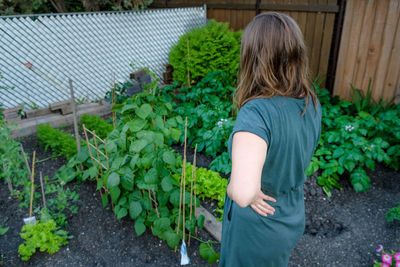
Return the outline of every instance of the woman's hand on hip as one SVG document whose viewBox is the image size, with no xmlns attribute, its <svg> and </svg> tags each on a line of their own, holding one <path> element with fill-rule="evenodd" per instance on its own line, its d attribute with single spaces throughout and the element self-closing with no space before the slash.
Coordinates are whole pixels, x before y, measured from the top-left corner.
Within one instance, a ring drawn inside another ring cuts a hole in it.
<svg viewBox="0 0 400 267">
<path fill-rule="evenodd" d="M 252 209 L 258 213 L 263 216 L 267 216 L 268 214 L 273 215 L 275 211 L 276 210 L 265 201 L 266 200 L 274 202 L 276 202 L 277 201 L 273 198 L 267 195 L 266 195 L 260 190 L 258 194 L 251 204 L 250 205 Z"/>
</svg>

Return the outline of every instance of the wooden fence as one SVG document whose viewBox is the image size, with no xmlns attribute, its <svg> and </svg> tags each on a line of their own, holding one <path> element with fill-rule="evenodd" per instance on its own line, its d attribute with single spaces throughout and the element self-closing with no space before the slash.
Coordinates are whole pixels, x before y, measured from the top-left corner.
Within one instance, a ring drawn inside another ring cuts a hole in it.
<svg viewBox="0 0 400 267">
<path fill-rule="evenodd" d="M 229 0 L 225 1 L 217 0 L 154 0 L 151 7 L 156 8 L 194 6 L 205 4 L 207 5 L 207 18 L 222 22 L 228 22 L 231 28 L 235 30 L 244 29 L 247 24 L 251 21 L 256 14 L 266 11 L 276 11 L 290 15 L 299 25 L 303 33 L 308 49 L 308 53 L 310 61 L 311 77 L 314 78 L 318 75 L 327 75 L 334 28 L 335 16 L 339 11 L 339 6 L 336 0 L 278 0 L 274 1 L 268 0 Z"/>
<path fill-rule="evenodd" d="M 350 100 L 351 92 L 351 85 L 366 92 L 368 87 L 369 80 L 371 79 L 371 85 L 372 95 L 375 100 L 382 98 L 386 100 L 391 100 L 397 96 L 396 102 L 399 103 L 400 85 L 400 0 L 347 0 L 342 36 L 341 40 L 334 89 L 333 93 Z"/>
</svg>

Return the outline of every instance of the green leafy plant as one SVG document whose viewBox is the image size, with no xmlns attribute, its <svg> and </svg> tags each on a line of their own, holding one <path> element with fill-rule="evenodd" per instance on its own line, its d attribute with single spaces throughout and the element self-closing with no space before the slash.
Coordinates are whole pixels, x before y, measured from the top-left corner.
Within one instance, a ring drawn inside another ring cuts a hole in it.
<svg viewBox="0 0 400 267">
<path fill-rule="evenodd" d="M 394 98 L 390 101 L 386 101 L 381 98 L 379 101 L 375 101 L 372 96 L 372 92 L 371 87 L 372 80 L 370 78 L 368 85 L 367 90 L 364 94 L 364 91 L 360 89 L 356 88 L 351 85 L 352 95 L 351 94 L 353 106 L 358 113 L 362 111 L 367 112 L 374 116 L 379 112 L 383 110 L 388 109 L 388 107 L 393 106 L 393 102 Z"/>
<path fill-rule="evenodd" d="M 399 205 L 392 208 L 387 212 L 386 216 L 386 220 L 389 222 L 394 222 L 392 221 L 396 220 L 400 221 L 400 203 L 399 201 Z"/>
<path fill-rule="evenodd" d="M 94 130 L 99 137 L 103 139 L 105 139 L 109 133 L 113 130 L 113 126 L 101 118 L 97 116 L 85 114 L 83 114 L 80 118 L 80 125 L 85 124 L 86 128 L 93 131 Z"/>
<path fill-rule="evenodd" d="M 65 189 L 57 180 L 53 181 L 49 181 L 48 177 L 45 177 L 45 184 L 46 188 L 45 192 L 47 201 L 46 208 L 42 207 L 35 208 L 35 213 L 40 214 L 40 218 L 53 219 L 57 225 L 63 227 L 69 225 L 67 220 L 69 214 L 75 214 L 78 212 L 78 208 L 76 204 L 79 198 L 79 194 L 75 192 L 78 189 L 76 185 L 73 189 L 67 188 Z"/>
<path fill-rule="evenodd" d="M 211 264 L 215 263 L 220 257 L 220 253 L 216 253 L 214 248 L 213 247 L 211 242 L 203 242 L 205 243 L 201 243 L 199 249 L 201 257 L 205 259 Z"/>
<path fill-rule="evenodd" d="M 371 110 L 367 104 L 361 104 L 355 101 L 355 104 L 349 101 L 341 100 L 337 97 L 331 97 L 327 90 L 319 88 L 319 83 L 315 81 L 314 85 L 318 94 L 322 109 L 322 125 L 321 138 L 315 153 L 310 164 L 306 170 L 306 174 L 310 175 L 314 172 L 320 170 L 320 175 L 317 179 L 319 184 L 323 187 L 324 191 L 330 196 L 330 191 L 333 187 L 340 188 L 338 181 L 345 172 L 348 174 L 353 187 L 357 192 L 366 191 L 370 186 L 370 180 L 364 168 L 368 168 L 374 170 L 376 162 L 381 162 L 397 170 L 398 168 L 400 144 L 399 146 L 400 134 L 400 112 L 399 105 L 391 105 L 379 108 L 379 112 L 374 111 L 374 115 L 363 110 Z"/>
<path fill-rule="evenodd" d="M 117 104 L 121 104 L 122 103 L 126 100 L 129 99 L 129 96 L 125 94 L 127 88 L 133 85 L 132 83 L 128 81 L 121 84 L 120 83 L 116 83 L 115 86 L 115 100 Z M 108 91 L 107 91 L 104 98 L 107 102 L 112 103 L 112 90 Z"/>
<path fill-rule="evenodd" d="M 61 230 L 57 228 L 56 224 L 53 220 L 49 220 L 45 222 L 38 220 L 35 225 L 31 223 L 24 225 L 20 235 L 25 241 L 19 246 L 18 251 L 23 261 L 28 261 L 30 258 L 36 251 L 38 249 L 42 252 L 46 252 L 50 254 L 53 254 L 59 250 L 61 246 L 67 244 L 67 235 L 66 231 Z"/>
<path fill-rule="evenodd" d="M 179 222 L 179 208 L 180 190 L 179 183 L 173 178 L 173 174 L 180 172 L 182 161 L 181 156 L 166 145 L 172 140 L 178 141 L 182 133 L 178 126 L 184 123 L 181 116 L 171 116 L 172 106 L 164 97 L 156 95 L 156 91 L 152 90 L 137 94 L 123 103 L 114 105 L 113 110 L 119 113 L 121 121 L 116 128 L 107 136 L 106 145 L 100 144 L 99 149 L 107 152 L 109 159 L 109 167 L 100 172 L 98 164 L 93 166 L 85 146 L 82 147 L 82 151 L 71 158 L 65 168 L 61 169 L 56 176 L 64 183 L 77 179 L 81 180 L 98 178 L 97 189 L 102 190 L 102 201 L 104 207 L 108 207 L 110 203 L 114 213 L 118 220 L 128 216 L 134 221 L 134 229 L 139 236 L 147 229 L 152 229 L 153 234 L 166 241 L 171 248 L 177 246 L 182 236 L 182 231 L 177 235 L 177 228 L 178 222 L 182 227 L 183 215 Z M 195 232 L 196 226 L 202 228 L 204 221 L 204 217 L 195 218 L 194 213 L 190 216 L 190 210 L 189 206 L 192 200 L 189 192 L 185 192 L 186 218 L 186 230 L 191 233 Z M 76 167 L 80 164 L 84 165 L 84 171 Z M 107 166 L 106 158 L 103 166 Z M 197 198 L 196 204 L 200 203 Z"/>
<path fill-rule="evenodd" d="M 196 189 L 197 195 L 200 199 L 204 200 L 206 198 L 212 199 L 217 201 L 219 207 L 215 210 L 220 214 L 219 220 L 222 220 L 223 210 L 225 199 L 225 194 L 228 180 L 221 177 L 219 173 L 214 171 L 208 170 L 205 168 L 196 168 Z M 188 163 L 186 165 L 186 174 L 189 179 L 186 179 L 186 184 L 190 186 L 193 168 L 192 164 Z M 180 173 L 174 174 L 175 181 L 179 181 L 180 177 Z"/>
<path fill-rule="evenodd" d="M 226 73 L 230 84 L 233 84 L 236 79 L 239 65 L 240 43 L 241 32 L 234 32 L 230 30 L 227 23 L 220 23 L 212 20 L 207 24 L 200 28 L 195 29 L 181 36 L 177 44 L 171 50 L 169 54 L 169 63 L 174 67 L 173 79 L 180 84 L 187 84 L 188 80 L 187 74 L 188 68 L 190 72 L 190 78 L 195 83 L 199 81 L 210 72 L 221 70 Z M 188 50 L 186 45 L 189 39 L 189 62 L 187 59 Z"/>
<path fill-rule="evenodd" d="M 234 88 L 229 85 L 227 75 L 221 71 L 209 73 L 198 83 L 192 87 L 182 87 L 176 95 L 175 88 L 176 84 L 165 88 L 161 92 L 171 101 L 176 99 L 177 103 L 173 102 L 174 106 L 174 113 L 183 117 L 188 117 L 188 142 L 193 146 L 198 144 L 198 151 L 215 158 L 211 165 L 212 169 L 225 174 L 229 173 L 231 167 L 229 157 L 226 152 L 228 148 L 228 138 L 233 128 L 234 122 L 233 115 L 236 114 L 232 104 L 232 99 Z M 179 141 L 183 143 L 183 137 Z"/>
<path fill-rule="evenodd" d="M 44 146 L 46 151 L 50 148 L 53 152 L 65 156 L 68 160 L 77 153 L 77 148 L 75 139 L 71 138 L 70 133 L 65 133 L 51 127 L 49 123 L 47 124 L 42 124 L 38 126 L 37 132 L 37 136 L 40 141 L 40 143 Z"/>
<path fill-rule="evenodd" d="M 9 229 L 9 227 L 4 227 L 0 225 L 0 236 L 4 235 L 6 232 L 7 234 L 7 232 Z"/>
<path fill-rule="evenodd" d="M 19 191 L 26 185 L 29 180 L 29 174 L 27 169 L 25 165 L 24 159 L 21 153 L 21 148 L 19 143 L 10 137 L 12 129 L 15 125 L 9 127 L 1 115 L 0 118 L 0 179 L 3 180 L 3 183 L 7 183 L 9 178 L 14 190 L 13 194 L 19 196 L 20 200 L 25 200 L 26 195 L 22 193 L 25 190 Z"/>
</svg>

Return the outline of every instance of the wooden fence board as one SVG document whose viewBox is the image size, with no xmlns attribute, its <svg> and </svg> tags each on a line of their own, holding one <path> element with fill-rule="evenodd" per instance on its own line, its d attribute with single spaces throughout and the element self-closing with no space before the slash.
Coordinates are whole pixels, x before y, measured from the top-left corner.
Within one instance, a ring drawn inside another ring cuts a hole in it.
<svg viewBox="0 0 400 267">
<path fill-rule="evenodd" d="M 396 27 L 397 27 L 396 31 L 393 45 L 391 51 L 390 61 L 384 84 L 383 85 L 383 97 L 386 99 L 390 99 L 395 96 L 400 94 L 399 90 L 400 88 L 400 78 L 399 80 L 400 74 L 400 19 L 397 15 L 397 23 Z M 397 14 L 399 14 L 399 8 L 397 8 Z"/>
<path fill-rule="evenodd" d="M 389 3 L 388 12 L 384 26 L 382 45 L 381 53 L 379 58 L 375 76 L 375 82 L 376 86 L 374 89 L 374 97 L 379 98 L 383 96 L 384 92 L 384 82 L 390 60 L 391 49 L 393 44 L 396 29 L 396 25 L 398 18 L 398 13 L 399 1 L 391 0 Z"/>
<path fill-rule="evenodd" d="M 342 38 L 340 48 L 340 55 L 338 59 L 338 64 L 336 65 L 340 67 L 336 72 L 337 79 L 335 80 L 334 93 L 340 95 L 344 95 L 346 91 L 344 88 L 349 86 L 346 81 L 344 77 L 346 73 L 345 73 L 347 66 L 342 65 L 348 63 L 348 58 L 347 58 L 350 53 L 349 51 L 355 49 L 352 49 L 350 44 L 354 42 L 354 40 L 350 40 L 350 37 L 353 36 L 352 31 L 352 25 L 355 25 L 356 19 L 357 10 L 359 6 L 356 1 L 351 0 L 347 2 L 346 7 L 344 23 Z"/>
<path fill-rule="evenodd" d="M 375 79 L 375 74 L 377 67 L 378 62 L 381 51 L 382 41 L 382 36 L 385 20 L 387 14 L 388 0 L 383 0 L 379 1 L 378 0 L 374 26 L 372 33 L 370 44 L 368 50 L 368 55 L 366 63 L 366 69 L 364 73 L 364 77 L 360 88 L 367 88 L 370 79 L 372 79 L 372 85 L 374 89 L 371 95 L 375 98 L 378 98 L 380 95 L 380 90 L 378 86 L 376 86 Z"/>
<path fill-rule="evenodd" d="M 399 0 L 348 0 L 346 8 L 344 25 L 335 80 L 334 93 L 338 95 L 342 98 L 350 99 L 351 90 L 350 84 L 366 92 L 370 79 L 372 81 L 371 85 L 372 97 L 377 101 L 382 98 L 387 101 L 395 97 L 400 86 L 399 78 L 400 66 L 400 15 Z M 362 17 L 362 30 L 359 32 L 358 17 Z M 348 17 L 351 13 L 353 18 Z M 354 53 L 356 53 L 356 58 L 354 59 Z"/>
<path fill-rule="evenodd" d="M 368 89 L 361 86 L 365 71 L 366 67 L 366 62 L 368 54 L 363 51 L 368 51 L 368 46 L 370 41 L 376 10 L 376 0 L 369 0 L 366 4 L 366 10 L 364 15 L 363 24 L 363 29 L 361 33 L 359 47 L 357 55 L 356 64 L 354 70 L 353 83 L 356 88 L 366 91 Z"/>
<path fill-rule="evenodd" d="M 325 16 L 324 27 L 321 48 L 321 53 L 318 70 L 319 68 L 320 74 L 325 77 L 323 81 L 322 86 L 325 86 L 326 82 L 326 75 L 328 71 L 329 58 L 330 58 L 331 45 L 333 36 L 333 27 L 335 19 L 335 15 L 331 13 L 326 13 Z M 332 4 L 336 2 L 336 0 L 328 0 L 328 2 Z"/>
</svg>

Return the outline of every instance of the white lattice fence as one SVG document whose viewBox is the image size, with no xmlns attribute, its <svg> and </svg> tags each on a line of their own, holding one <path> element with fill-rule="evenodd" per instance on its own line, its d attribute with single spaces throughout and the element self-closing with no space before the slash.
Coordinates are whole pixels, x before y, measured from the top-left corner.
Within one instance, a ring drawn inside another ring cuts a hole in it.
<svg viewBox="0 0 400 267">
<path fill-rule="evenodd" d="M 63 14 L 54 15 L 14 16 L 0 17 L 0 72 L 4 78 L 0 80 L 0 86 L 8 89 L 0 89 L 0 103 L 9 108 L 22 104 L 28 107 L 34 105 L 41 107 L 47 106 L 51 103 L 68 99 L 69 95 L 53 83 L 57 82 L 62 88 L 68 88 L 68 78 L 73 79 L 76 97 L 91 100 L 103 98 L 106 91 L 110 90 L 111 82 L 111 73 L 115 72 L 117 81 L 126 81 L 133 70 L 129 63 L 135 62 L 139 67 L 148 67 L 161 78 L 165 63 L 168 63 L 168 53 L 170 49 L 178 40 L 181 35 L 206 23 L 206 7 L 196 7 L 194 8 L 184 8 L 140 11 L 141 12 L 111 12 Z M 34 68 L 54 80 L 52 82 L 24 66 L 26 62 L 31 62 Z"/>
</svg>

